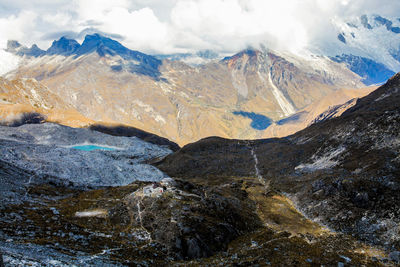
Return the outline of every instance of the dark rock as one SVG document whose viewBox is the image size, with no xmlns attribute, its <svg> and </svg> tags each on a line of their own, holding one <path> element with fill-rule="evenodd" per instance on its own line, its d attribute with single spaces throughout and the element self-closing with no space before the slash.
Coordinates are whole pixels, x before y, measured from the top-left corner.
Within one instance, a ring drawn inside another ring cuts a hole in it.
<svg viewBox="0 0 400 267">
<path fill-rule="evenodd" d="M 325 183 L 322 180 L 318 180 L 312 183 L 312 191 L 313 193 L 322 189 L 325 187 Z"/>
<path fill-rule="evenodd" d="M 339 34 L 337 38 L 338 38 L 338 40 L 345 44 L 346 44 L 346 39 L 342 33 L 340 34 Z"/>
<path fill-rule="evenodd" d="M 391 260 L 397 263 L 400 263 L 400 251 L 392 251 L 394 252 L 390 252 L 389 255 L 390 260 Z"/>
<path fill-rule="evenodd" d="M 202 249 L 200 248 L 198 240 L 196 238 L 192 238 L 187 240 L 186 241 L 186 253 L 187 257 L 193 259 L 193 258 L 197 258 L 206 257 L 208 253 Z"/>
<path fill-rule="evenodd" d="M 40 124 L 45 122 L 47 118 L 43 115 L 39 113 L 35 112 L 30 112 L 28 113 L 23 113 L 14 119 L 10 121 L 2 122 L 0 122 L 0 125 L 3 125 L 11 127 L 17 127 L 26 124 Z"/>
<path fill-rule="evenodd" d="M 368 193 L 366 192 L 358 192 L 353 199 L 353 202 L 356 206 L 364 208 L 368 206 L 368 202 L 369 198 L 368 197 Z"/>
<path fill-rule="evenodd" d="M 400 28 L 398 27 L 393 27 L 393 22 L 388 19 L 384 18 L 380 16 L 375 16 L 375 20 L 378 24 L 386 26 L 387 30 L 392 32 L 395 33 L 400 33 Z"/>
<path fill-rule="evenodd" d="M 115 136 L 123 136 L 130 137 L 135 136 L 147 142 L 158 145 L 162 146 L 166 146 L 173 151 L 177 151 L 180 147 L 175 143 L 171 141 L 166 138 L 162 137 L 156 135 L 139 129 L 134 127 L 122 125 L 116 126 L 109 126 L 98 124 L 94 124 L 90 126 L 89 125 L 89 129 Z"/>
</svg>

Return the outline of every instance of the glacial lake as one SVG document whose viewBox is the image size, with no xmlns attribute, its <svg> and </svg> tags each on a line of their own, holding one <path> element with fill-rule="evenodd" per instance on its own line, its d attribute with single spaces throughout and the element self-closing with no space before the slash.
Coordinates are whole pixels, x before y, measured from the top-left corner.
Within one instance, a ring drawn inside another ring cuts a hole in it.
<svg viewBox="0 0 400 267">
<path fill-rule="evenodd" d="M 106 147 L 94 145 L 79 145 L 77 146 L 72 146 L 71 148 L 85 151 L 102 150 L 109 150 L 107 151 L 115 150 L 115 148 Z"/>
</svg>

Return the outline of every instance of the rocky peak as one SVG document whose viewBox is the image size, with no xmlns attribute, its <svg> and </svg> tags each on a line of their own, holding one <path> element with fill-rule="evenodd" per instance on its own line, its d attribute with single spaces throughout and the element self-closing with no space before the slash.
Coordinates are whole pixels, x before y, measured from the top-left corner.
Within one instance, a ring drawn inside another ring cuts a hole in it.
<svg viewBox="0 0 400 267">
<path fill-rule="evenodd" d="M 119 46 L 124 47 L 116 41 L 110 39 L 102 36 L 98 34 L 94 34 L 92 35 L 86 35 L 84 40 L 80 48 L 78 49 L 77 54 L 80 55 L 90 53 L 95 51 L 99 51 L 103 50 L 104 52 L 104 47 L 111 46 L 109 47 L 114 47 L 114 48 Z M 109 45 L 112 44 L 114 45 Z"/>
<path fill-rule="evenodd" d="M 7 48 L 6 51 L 17 55 L 20 56 L 25 56 L 32 57 L 30 56 L 36 57 L 41 56 L 45 54 L 45 51 L 41 49 L 35 44 L 34 44 L 29 48 L 20 44 L 18 41 L 14 40 L 8 40 L 7 44 Z"/>
<path fill-rule="evenodd" d="M 229 65 L 229 62 L 236 61 L 240 59 L 247 58 L 252 58 L 257 57 L 258 54 L 262 53 L 261 51 L 252 49 L 245 49 L 247 50 L 243 50 L 238 53 L 237 53 L 234 55 L 229 57 L 225 57 L 222 61 L 224 62 L 228 62 Z"/>
<path fill-rule="evenodd" d="M 57 41 L 53 41 L 52 45 L 46 52 L 46 54 L 51 55 L 57 54 L 62 55 L 68 56 L 74 54 L 76 51 L 80 46 L 80 45 L 77 41 L 73 39 L 69 39 L 63 36 Z"/>
<path fill-rule="evenodd" d="M 95 34 L 91 35 L 86 35 L 84 41 L 75 54 L 80 55 L 96 52 L 99 56 L 103 57 L 107 55 L 113 56 L 117 55 L 124 59 L 128 61 L 133 60 L 137 62 L 134 64 L 128 64 L 114 65 L 112 70 L 119 71 L 125 69 L 132 72 L 157 78 L 160 74 L 159 67 L 162 63 L 160 60 L 154 57 L 137 51 L 131 50 L 127 48 L 120 43 L 114 40 L 99 34 Z"/>
<path fill-rule="evenodd" d="M 101 56 L 110 55 L 114 55 L 118 54 L 125 59 L 132 59 L 128 56 L 134 52 L 138 53 L 140 52 L 132 51 L 125 47 L 117 41 L 114 40 L 96 33 L 92 35 L 86 35 L 86 36 L 81 46 L 77 51 L 78 55 L 86 54 L 96 52 Z"/>
</svg>

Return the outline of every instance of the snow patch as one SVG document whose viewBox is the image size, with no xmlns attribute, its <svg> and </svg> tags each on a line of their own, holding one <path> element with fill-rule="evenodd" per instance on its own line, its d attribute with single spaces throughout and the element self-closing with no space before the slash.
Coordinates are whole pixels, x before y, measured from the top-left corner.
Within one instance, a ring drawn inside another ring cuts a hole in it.
<svg viewBox="0 0 400 267">
<path fill-rule="evenodd" d="M 382 100 L 394 94 L 397 94 L 399 90 L 399 88 L 395 88 L 392 92 L 385 93 L 380 96 L 380 97 L 375 100 L 375 102 L 381 101 Z"/>
<path fill-rule="evenodd" d="M 301 164 L 294 168 L 296 169 L 294 170 L 316 171 L 314 170 L 327 169 L 332 168 L 338 164 L 338 161 L 333 159 L 335 158 L 346 150 L 344 147 L 340 147 L 337 149 L 329 152 L 318 158 L 317 159 L 315 155 L 311 157 L 314 161 L 315 162 L 308 164 Z"/>
<path fill-rule="evenodd" d="M 160 123 L 165 124 L 166 122 L 165 118 L 163 117 L 153 109 L 153 107 L 147 104 L 146 104 L 139 100 L 134 100 L 133 103 L 140 107 L 144 109 L 144 111 L 150 115 L 154 120 Z"/>
<path fill-rule="evenodd" d="M 75 217 L 81 217 L 79 218 L 88 217 L 94 217 L 103 218 L 107 216 L 107 212 L 106 210 L 98 209 L 97 210 L 87 211 L 76 212 L 75 215 Z"/>
</svg>

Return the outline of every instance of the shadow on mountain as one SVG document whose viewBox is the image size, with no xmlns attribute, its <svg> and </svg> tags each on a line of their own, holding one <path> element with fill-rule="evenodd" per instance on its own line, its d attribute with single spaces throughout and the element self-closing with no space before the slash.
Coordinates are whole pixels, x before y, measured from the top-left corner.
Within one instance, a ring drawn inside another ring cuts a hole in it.
<svg viewBox="0 0 400 267">
<path fill-rule="evenodd" d="M 233 114 L 236 115 L 246 117 L 252 120 L 251 124 L 250 125 L 253 129 L 260 130 L 264 130 L 268 128 L 272 123 L 272 120 L 267 117 L 263 115 L 252 112 L 236 111 L 234 111 Z"/>
<path fill-rule="evenodd" d="M 10 117 L 6 118 L 8 119 L 1 121 L 0 119 L 0 125 L 5 126 L 13 127 L 17 127 L 26 124 L 38 124 L 43 123 L 47 120 L 46 116 L 36 112 L 27 112 Z"/>
<path fill-rule="evenodd" d="M 176 151 L 180 149 L 179 145 L 167 139 L 145 131 L 138 129 L 134 127 L 122 125 L 114 126 L 110 126 L 99 124 L 96 124 L 89 126 L 89 129 L 111 135 L 116 136 L 120 136 L 131 137 L 135 136 L 147 142 L 158 145 L 165 146 L 169 147 L 172 151 Z"/>
<path fill-rule="evenodd" d="M 300 120 L 303 116 L 307 115 L 307 113 L 306 111 L 302 111 L 294 114 L 286 118 L 282 119 L 278 121 L 276 121 L 276 124 L 281 125 L 289 124 L 290 123 L 294 123 Z"/>
</svg>

